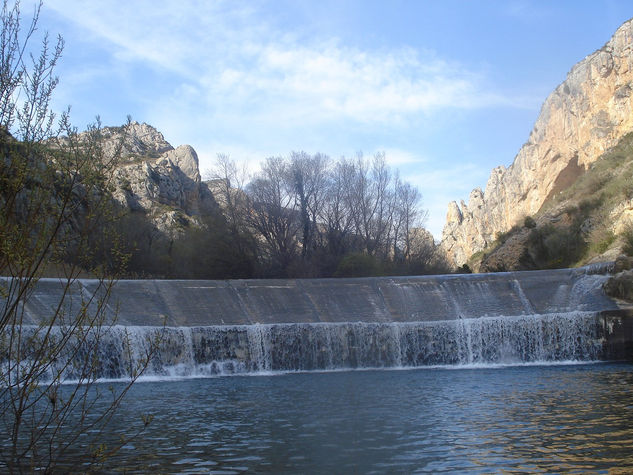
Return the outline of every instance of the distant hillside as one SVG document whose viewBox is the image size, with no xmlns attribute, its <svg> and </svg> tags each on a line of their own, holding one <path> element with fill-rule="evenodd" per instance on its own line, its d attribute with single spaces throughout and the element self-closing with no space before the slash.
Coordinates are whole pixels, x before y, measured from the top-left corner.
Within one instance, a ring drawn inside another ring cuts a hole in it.
<svg viewBox="0 0 633 475">
<path fill-rule="evenodd" d="M 150 125 L 134 122 L 124 127 L 106 127 L 101 130 L 104 153 L 110 155 L 117 153 L 121 158 L 115 174 L 114 182 L 116 186 L 113 196 L 119 203 L 134 212 L 142 212 L 163 233 L 175 237 L 183 227 L 199 225 L 201 216 L 217 213 L 219 208 L 206 184 L 201 181 L 197 154 L 190 145 L 182 145 L 175 148 L 164 139 L 163 135 Z"/>
<path fill-rule="evenodd" d="M 335 162 L 320 154 L 312 155 L 293 151 L 288 158 L 274 157 L 263 162 L 261 172 L 249 178 L 248 186 L 244 186 L 246 178 L 237 179 L 237 165 L 224 155 L 210 173 L 210 181 L 202 182 L 196 152 L 188 144 L 173 148 L 156 129 L 148 125 L 133 122 L 124 126 L 99 128 L 94 149 L 89 147 L 95 138 L 92 131 L 54 141 L 53 146 L 61 149 L 74 145 L 100 163 L 114 163 L 104 191 L 117 210 L 109 226 L 113 236 L 109 241 L 102 239 L 93 261 L 98 264 L 100 255 L 111 261 L 114 248 L 124 256 L 127 264 L 122 275 L 133 277 L 182 278 L 316 277 L 438 273 L 447 270 L 430 234 L 419 226 L 424 213 L 418 209 L 419 194 L 390 171 L 382 155 L 365 160 Z"/>
<path fill-rule="evenodd" d="M 620 27 L 608 43 L 573 67 L 565 80 L 547 98 L 528 140 L 518 153 L 510 167 L 499 166 L 493 170 L 484 191 L 477 189 L 472 191 L 468 204 L 450 202 L 442 238 L 442 248 L 453 265 L 462 265 L 474 254 L 490 247 L 500 233 L 508 232 L 514 226 L 521 227 L 525 217 L 533 216 L 562 191 L 566 189 L 608 150 L 618 144 L 622 138 L 633 129 L 633 20 L 629 20 Z M 585 210 L 579 213 L 564 213 L 557 214 L 561 220 L 584 220 Z M 544 260 L 553 266 L 553 257 Z M 577 260 L 584 254 L 578 250 Z"/>
</svg>

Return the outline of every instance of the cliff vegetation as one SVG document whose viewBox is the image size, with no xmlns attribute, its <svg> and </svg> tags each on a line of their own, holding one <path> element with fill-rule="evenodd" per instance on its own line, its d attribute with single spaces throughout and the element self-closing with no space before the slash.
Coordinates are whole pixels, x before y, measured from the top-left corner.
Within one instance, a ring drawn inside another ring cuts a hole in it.
<svg viewBox="0 0 633 475">
<path fill-rule="evenodd" d="M 632 255 L 633 243 L 633 134 L 627 134 L 612 148 L 603 154 L 568 186 L 545 201 L 540 211 L 531 216 L 526 216 L 520 224 L 513 226 L 509 231 L 498 233 L 494 242 L 487 249 L 472 256 L 468 263 L 471 268 L 482 272 L 495 271 L 571 267 L 602 261 L 614 261 L 621 253 Z"/>
<path fill-rule="evenodd" d="M 499 166 L 492 171 L 484 191 L 476 189 L 471 192 L 468 203 L 450 202 L 441 245 L 452 264 L 460 266 L 473 255 L 496 246 L 495 240 L 506 241 L 521 229 L 526 216 L 534 217 L 548 207 L 552 220 L 561 219 L 547 228 L 537 220 L 538 228 L 531 234 L 534 242 L 528 247 L 533 251 L 524 257 L 523 267 L 538 266 L 558 266 L 581 261 L 607 244 L 612 235 L 598 236 L 601 228 L 586 221 L 591 216 L 597 221 L 593 207 L 605 210 L 610 191 L 605 189 L 603 198 L 593 190 L 612 181 L 614 189 L 620 186 L 607 174 L 595 169 L 569 193 L 587 194 L 564 202 L 563 196 L 552 200 L 576 182 L 609 150 L 613 150 L 624 137 L 633 131 L 633 48 L 633 19 L 622 25 L 604 46 L 573 66 L 566 79 L 546 98 L 532 131 L 509 167 Z M 579 223 L 586 223 L 581 235 L 573 235 Z M 503 268 L 508 258 L 497 264 Z M 584 185 L 584 180 L 596 180 Z M 588 252 L 585 246 L 595 247 Z M 616 236 L 621 230 L 612 230 Z M 593 237 L 587 236 L 590 229 Z"/>
</svg>

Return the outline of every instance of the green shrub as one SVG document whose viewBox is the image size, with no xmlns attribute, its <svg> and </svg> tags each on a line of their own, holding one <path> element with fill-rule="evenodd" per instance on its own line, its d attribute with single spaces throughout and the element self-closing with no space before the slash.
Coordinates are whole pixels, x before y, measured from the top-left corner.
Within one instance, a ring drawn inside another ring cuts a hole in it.
<svg viewBox="0 0 633 475">
<path fill-rule="evenodd" d="M 540 268 L 554 268 L 569 267 L 575 265 L 584 253 L 586 246 L 581 234 L 578 226 L 574 225 L 563 227 L 556 227 L 549 224 L 540 228 L 536 228 L 532 230 L 528 238 L 528 244 L 536 266 Z"/>
<path fill-rule="evenodd" d="M 381 274 L 381 266 L 379 261 L 374 257 L 366 254 L 358 253 L 345 256 L 340 262 L 334 274 L 335 277 L 363 277 L 376 276 Z"/>
<path fill-rule="evenodd" d="M 536 227 L 536 223 L 534 219 L 530 216 L 526 216 L 524 219 L 524 227 L 530 229 L 532 229 Z"/>
<path fill-rule="evenodd" d="M 473 272 L 468 264 L 463 264 L 462 266 L 457 268 L 455 273 L 460 274 L 469 274 Z"/>
<path fill-rule="evenodd" d="M 624 242 L 623 250 L 628 256 L 633 256 L 633 224 L 629 224 L 624 230 L 621 235 Z"/>
<path fill-rule="evenodd" d="M 607 251 L 616 239 L 616 235 L 612 231 L 608 230 L 604 230 L 600 232 L 594 243 L 592 245 L 590 250 L 597 254 L 602 254 Z"/>
<path fill-rule="evenodd" d="M 520 230 L 519 226 L 515 225 L 512 228 L 505 232 L 498 232 L 495 237 L 495 243 L 493 243 L 492 247 L 495 248 L 505 243 L 508 239 L 514 235 Z"/>
<path fill-rule="evenodd" d="M 582 199 L 578 205 L 578 210 L 582 216 L 588 216 L 593 211 L 599 208 L 602 204 L 601 197 L 590 199 Z"/>
</svg>

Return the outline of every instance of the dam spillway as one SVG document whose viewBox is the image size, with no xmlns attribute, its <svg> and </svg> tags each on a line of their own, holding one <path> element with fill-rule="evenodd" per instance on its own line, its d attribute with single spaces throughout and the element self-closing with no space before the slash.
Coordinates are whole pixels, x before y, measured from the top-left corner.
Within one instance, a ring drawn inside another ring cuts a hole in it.
<svg viewBox="0 0 633 475">
<path fill-rule="evenodd" d="M 113 286 L 106 310 L 111 320 L 123 326 L 165 326 L 174 327 L 299 323 L 331 323 L 362 322 L 367 323 L 426 322 L 486 317 L 560 313 L 565 312 L 615 310 L 618 306 L 604 294 L 601 287 L 608 277 L 589 268 L 539 271 L 460 275 L 326 279 L 242 280 L 209 281 L 191 280 L 119 280 Z M 63 284 L 57 279 L 40 279 L 25 307 L 25 323 L 35 324 L 45 319 L 59 301 Z M 79 279 L 74 282 L 67 299 L 67 306 L 75 305 L 102 290 L 97 280 Z M 97 306 L 97 299 L 90 305 Z"/>
<path fill-rule="evenodd" d="M 412 367 L 438 365 L 503 364 L 620 359 L 630 350 L 630 319 L 623 317 L 618 305 L 606 296 L 601 287 L 608 277 L 601 266 L 577 269 L 469 275 L 340 279 L 206 281 L 124 280 L 115 283 L 105 311 L 112 325 L 96 350 L 103 378 L 124 378 L 153 341 L 160 340 L 160 349 L 153 354 L 145 374 L 165 377 L 285 371 L 333 370 L 355 368 Z M 60 298 L 60 280 L 41 279 L 24 307 L 24 324 L 34 332 Z M 65 302 L 70 311 L 101 292 L 97 280 L 76 280 Z M 93 299 L 88 307 L 97 305 L 98 299 Z"/>
</svg>

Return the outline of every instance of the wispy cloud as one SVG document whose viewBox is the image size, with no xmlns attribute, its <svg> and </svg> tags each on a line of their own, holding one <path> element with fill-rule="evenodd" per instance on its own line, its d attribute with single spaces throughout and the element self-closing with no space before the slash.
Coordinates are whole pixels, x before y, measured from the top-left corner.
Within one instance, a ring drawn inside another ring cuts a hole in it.
<svg viewBox="0 0 633 475">
<path fill-rule="evenodd" d="M 529 23 L 541 21 L 552 16 L 552 10 L 556 7 L 556 3 L 538 2 L 532 2 L 525 0 L 510 0 L 501 5 L 500 6 L 500 11 L 508 17 Z"/>
<path fill-rule="evenodd" d="M 402 125 L 410 116 L 429 113 L 440 108 L 473 108 L 493 106 L 522 106 L 521 102 L 501 96 L 486 89 L 485 77 L 430 54 L 403 47 L 388 50 L 368 51 L 339 44 L 335 38 L 318 38 L 307 41 L 292 31 L 274 29 L 258 16 L 255 10 L 241 7 L 235 2 L 200 2 L 193 0 L 173 2 L 114 2 L 95 1 L 78 3 L 65 0 L 51 0 L 47 6 L 85 30 L 96 39 L 110 43 L 114 54 L 122 63 L 139 61 L 179 76 L 181 84 L 173 93 L 174 98 L 225 113 L 266 120 L 272 116 L 288 121 L 307 121 L 312 124 L 350 120 L 359 124 Z"/>
<path fill-rule="evenodd" d="M 415 153 L 411 151 L 392 147 L 378 147 L 376 149 L 385 153 L 385 158 L 388 164 L 393 167 L 400 167 L 404 165 L 420 165 L 428 162 L 428 158 L 419 153 Z"/>
<path fill-rule="evenodd" d="M 99 90 L 99 78 L 111 86 L 113 74 L 124 83 L 126 97 L 136 101 L 136 111 L 122 110 L 120 114 L 133 113 L 134 119 L 151 122 L 175 145 L 188 142 L 198 150 L 202 171 L 210 167 L 217 152 L 229 153 L 234 159 L 256 166 L 265 156 L 285 154 L 294 149 L 330 153 L 334 158 L 362 147 L 367 154 L 384 149 L 390 164 L 401 168 L 402 177 L 420 187 L 430 212 L 429 228 L 439 238 L 447 202 L 462 194 L 466 197 L 480 173 L 469 165 L 419 174 L 427 159 L 420 143 L 409 150 L 397 141 L 404 133 L 418 135 L 422 124 L 433 123 L 440 114 L 494 107 L 535 108 L 535 99 L 502 95 L 485 71 L 472 70 L 451 59 L 438 57 L 436 53 L 400 45 L 375 49 L 347 43 L 336 37 L 316 34 L 306 35 L 292 25 L 273 24 L 259 2 L 184 0 L 175 1 L 47 0 L 45 6 L 81 34 L 80 41 L 109 54 L 104 63 L 89 61 L 68 78 L 65 99 L 71 104 L 73 90 L 92 91 L 92 96 L 122 95 L 122 90 Z M 146 76 L 137 77 L 140 68 Z"/>
</svg>

